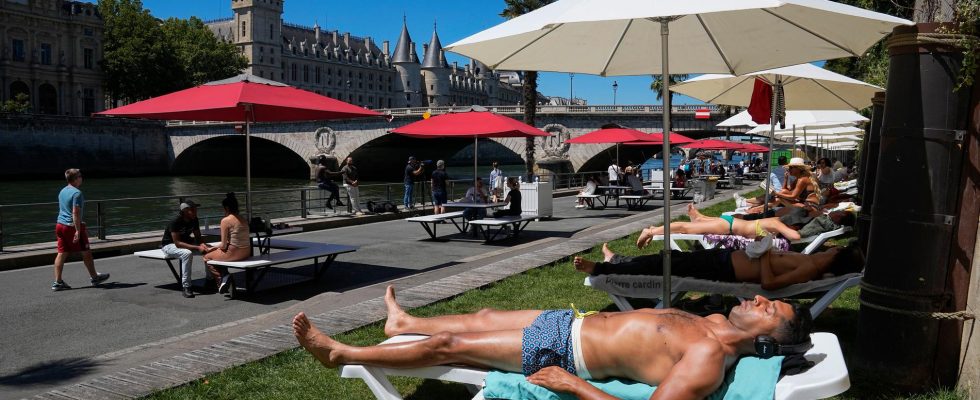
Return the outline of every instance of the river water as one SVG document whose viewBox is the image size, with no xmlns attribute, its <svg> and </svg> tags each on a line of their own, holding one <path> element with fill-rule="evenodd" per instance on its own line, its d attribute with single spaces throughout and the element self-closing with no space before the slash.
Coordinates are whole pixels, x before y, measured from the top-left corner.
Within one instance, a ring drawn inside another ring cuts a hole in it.
<svg viewBox="0 0 980 400">
<path fill-rule="evenodd" d="M 174 214 L 180 199 L 144 199 L 172 196 L 189 197 L 202 205 L 199 214 L 204 225 L 216 224 L 221 216 L 220 202 L 226 192 L 236 192 L 244 210 L 245 179 L 240 177 L 186 176 L 159 176 L 136 178 L 104 178 L 87 174 L 81 188 L 87 201 L 84 217 L 92 238 L 96 236 L 98 208 L 99 200 L 122 199 L 102 202 L 106 236 L 162 229 Z M 65 185 L 63 180 L 0 181 L 0 245 L 5 246 L 54 241 L 53 231 L 57 208 L 56 202 L 58 193 Z M 302 192 L 314 183 L 301 179 L 252 178 L 254 214 L 269 218 L 277 218 L 300 215 Z M 390 200 L 396 204 L 401 204 L 403 189 L 401 182 L 386 186 L 381 182 L 362 183 L 361 202 Z M 308 191 L 307 209 L 314 213 L 333 212 L 323 207 L 322 192 L 318 190 Z M 447 167 L 451 179 L 472 179 L 473 167 Z M 507 175 L 521 175 L 524 171 L 524 165 L 507 165 L 501 167 Z M 479 175 L 489 175 L 489 166 L 480 166 Z M 467 185 L 456 185 L 457 196 L 461 196 Z"/>
</svg>

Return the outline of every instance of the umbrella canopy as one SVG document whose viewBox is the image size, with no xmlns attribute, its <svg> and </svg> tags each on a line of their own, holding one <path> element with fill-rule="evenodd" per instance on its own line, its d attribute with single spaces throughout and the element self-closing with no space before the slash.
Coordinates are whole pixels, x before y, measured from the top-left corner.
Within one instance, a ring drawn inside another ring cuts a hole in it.
<svg viewBox="0 0 980 400">
<path fill-rule="evenodd" d="M 860 55 L 899 25 L 913 25 L 909 21 L 826 0 L 656 0 L 560 0 L 447 46 L 447 50 L 481 61 L 493 69 L 525 70 L 586 73 L 605 76 L 706 73 L 740 74 L 804 62 Z M 663 79 L 663 131 L 670 132 L 670 81 Z M 663 252 L 664 305 L 670 307 L 670 252 Z M 664 242 L 670 242 L 670 196 L 664 196 Z M 663 157 L 664 182 L 669 181 L 669 157 Z M 665 135 L 664 148 L 670 147 L 669 135 Z M 670 53 L 671 44 L 684 50 Z"/>
<path fill-rule="evenodd" d="M 473 175 L 475 188 L 478 175 L 477 155 L 478 151 L 478 139 L 483 138 L 524 137 L 550 137 L 550 134 L 534 127 L 509 117 L 486 111 L 481 107 L 474 106 L 473 110 L 459 113 L 449 113 L 421 120 L 395 129 L 390 132 L 415 138 L 445 138 L 449 137 L 462 138 L 474 138 L 474 164 Z M 491 182 L 487 184 L 495 184 Z"/>
<path fill-rule="evenodd" d="M 847 135 L 864 135 L 864 130 L 854 126 L 845 126 L 823 127 L 818 127 L 812 128 L 805 128 L 805 133 L 808 135 L 824 136 Z M 763 125 L 748 131 L 751 133 L 767 134 L 769 130 L 769 125 Z M 777 136 L 791 136 L 795 133 L 789 129 L 785 130 L 776 130 L 774 134 Z M 797 129 L 796 134 L 798 136 L 804 132 L 804 129 Z M 758 129 L 758 132 L 752 132 Z"/>
<path fill-rule="evenodd" d="M 578 144 L 626 143 L 631 142 L 651 142 L 654 140 L 651 135 L 637 130 L 624 128 L 608 128 L 596 130 L 566 141 L 567 143 Z M 659 143 L 663 140 L 661 136 L 657 142 Z"/>
<path fill-rule="evenodd" d="M 561 0 L 446 46 L 446 50 L 479 60 L 493 69 L 569 72 L 608 76 L 662 74 L 663 59 L 659 41 L 662 31 L 660 19 L 670 20 L 670 45 L 685 50 L 670 55 L 668 68 L 675 73 L 720 73 L 741 74 L 803 62 L 861 55 L 897 25 L 912 25 L 910 21 L 826 0 L 658 0 Z"/>
<path fill-rule="evenodd" d="M 785 109 L 802 110 L 836 110 L 845 109 L 858 110 L 871 106 L 871 100 L 875 93 L 885 89 L 809 64 L 800 64 L 792 66 L 767 70 L 736 76 L 725 74 L 708 74 L 699 76 L 673 86 L 672 91 L 686 95 L 709 103 L 748 107 L 750 103 L 756 78 L 760 78 L 771 84 L 781 79 L 785 94 Z"/>
<path fill-rule="evenodd" d="M 844 123 L 848 123 L 867 122 L 869 119 L 852 110 L 790 110 L 786 112 L 785 123 L 787 127 L 795 126 L 802 127 L 820 125 L 834 125 Z M 715 125 L 719 127 L 737 127 L 741 126 L 756 127 L 760 125 L 752 121 L 752 118 L 748 111 L 743 111 Z"/>
<path fill-rule="evenodd" d="M 550 134 L 512 118 L 486 111 L 467 111 L 469 112 L 443 114 L 419 121 L 394 129 L 392 133 L 418 138 L 442 138 L 449 137 L 472 138 L 530 137 L 539 136 L 548 137 Z"/>
<path fill-rule="evenodd" d="M 380 113 L 273 81 L 249 75 L 241 75 L 229 79 L 213 82 L 97 113 L 94 115 L 167 120 L 246 122 L 259 122 L 321 120 L 382 116 Z M 249 106 L 251 110 L 246 120 L 246 110 Z"/>
<path fill-rule="evenodd" d="M 735 151 L 740 151 L 748 153 L 764 153 L 769 151 L 768 147 L 756 144 L 748 143 L 739 143 L 740 147 Z"/>
<path fill-rule="evenodd" d="M 648 134 L 650 141 L 625 142 L 622 144 L 626 145 L 635 146 L 662 145 L 663 140 L 664 140 L 662 132 Z M 693 139 L 674 132 L 670 132 L 669 139 L 671 145 L 679 145 L 686 144 L 696 141 Z"/>
<path fill-rule="evenodd" d="M 324 120 L 382 116 L 380 113 L 273 81 L 245 74 L 227 79 L 211 82 L 206 84 L 97 113 L 94 115 L 165 120 L 245 122 L 246 152 L 246 215 L 251 218 L 251 193 L 250 126 L 252 122 Z"/>
<path fill-rule="evenodd" d="M 704 139 L 691 142 L 680 147 L 691 149 L 712 150 L 734 150 L 738 151 L 742 148 L 742 144 L 728 141 L 709 139 Z"/>
</svg>

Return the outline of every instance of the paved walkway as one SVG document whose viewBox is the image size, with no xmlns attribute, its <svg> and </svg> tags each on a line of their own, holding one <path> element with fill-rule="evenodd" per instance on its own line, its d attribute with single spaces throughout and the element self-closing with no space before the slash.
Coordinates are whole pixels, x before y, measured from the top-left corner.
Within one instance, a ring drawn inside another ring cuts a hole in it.
<svg viewBox="0 0 980 400">
<path fill-rule="evenodd" d="M 320 282 L 270 290 L 245 300 L 229 300 L 219 295 L 201 295 L 193 299 L 184 299 L 165 264 L 128 256 L 97 260 L 98 270 L 112 273 L 112 279 L 100 288 L 88 287 L 83 267 L 75 263 L 66 266 L 66 281 L 76 286 L 72 291 L 53 293 L 48 289 L 50 266 L 0 272 L 0 311 L 2 347 L 0 354 L 0 398 L 26 397 L 72 399 L 132 398 L 196 379 L 204 375 L 297 346 L 287 323 L 298 310 L 306 311 L 330 335 L 379 321 L 384 315 L 381 299 L 385 285 L 397 280 L 401 300 L 408 308 L 429 304 L 554 261 L 660 222 L 661 211 L 631 212 L 622 209 L 574 210 L 571 198 L 555 198 L 555 219 L 531 224 L 520 240 L 488 245 L 459 234 L 447 236 L 452 242 L 430 240 L 417 224 L 393 221 L 293 235 L 290 239 L 362 246 L 358 252 L 341 256 Z M 196 259 L 194 275 L 203 280 L 200 259 Z M 673 208 L 672 215 L 684 214 L 685 203 Z M 724 200 L 728 194 L 721 194 L 705 206 Z"/>
</svg>

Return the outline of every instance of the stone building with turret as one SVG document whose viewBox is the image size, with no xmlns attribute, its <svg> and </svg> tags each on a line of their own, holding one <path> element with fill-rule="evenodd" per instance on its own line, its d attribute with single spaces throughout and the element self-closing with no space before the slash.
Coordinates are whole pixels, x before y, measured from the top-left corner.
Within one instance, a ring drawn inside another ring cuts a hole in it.
<svg viewBox="0 0 980 400">
<path fill-rule="evenodd" d="M 10 100 L 22 93 L 28 95 L 30 100 L 30 112 L 61 115 L 88 115 L 104 110 L 103 89 L 104 78 L 99 65 L 102 58 L 103 21 L 94 4 L 77 1 L 53 0 L 0 0 L 0 90 L 0 102 Z"/>
<path fill-rule="evenodd" d="M 317 24 L 311 27 L 294 24 L 282 21 L 285 0 L 232 0 L 233 17 L 206 22 L 208 26 L 219 39 L 235 44 L 249 60 L 246 71 L 257 76 L 274 80 L 354 104 L 372 108 L 437 107 L 459 105 L 516 105 L 522 101 L 522 82 L 519 74 L 491 71 L 475 60 L 461 67 L 456 62 L 449 64 L 435 28 L 429 43 L 423 45 L 424 58 L 420 59 L 405 22 L 393 53 L 387 41 L 382 41 L 380 48 L 372 38 L 352 36 L 349 32 L 325 31 Z"/>
</svg>

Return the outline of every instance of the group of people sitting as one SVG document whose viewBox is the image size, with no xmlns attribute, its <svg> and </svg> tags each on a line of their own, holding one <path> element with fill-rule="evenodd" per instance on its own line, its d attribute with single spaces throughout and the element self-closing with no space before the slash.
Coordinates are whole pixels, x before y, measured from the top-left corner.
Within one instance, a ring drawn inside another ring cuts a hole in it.
<svg viewBox="0 0 980 400">
<path fill-rule="evenodd" d="M 197 211 L 199 205 L 191 200 L 186 200 L 180 204 L 178 214 L 166 227 L 161 244 L 161 249 L 165 254 L 180 259 L 182 294 L 186 299 L 196 297 L 191 289 L 191 273 L 194 251 L 202 254 L 207 272 L 205 288 L 206 292 L 227 293 L 234 285 L 227 268 L 209 265 L 209 261 L 240 261 L 251 257 L 251 244 L 249 223 L 240 213 L 238 201 L 234 193 L 228 193 L 221 203 L 224 215 L 220 222 L 220 241 L 216 247 L 203 241 Z"/>
</svg>

